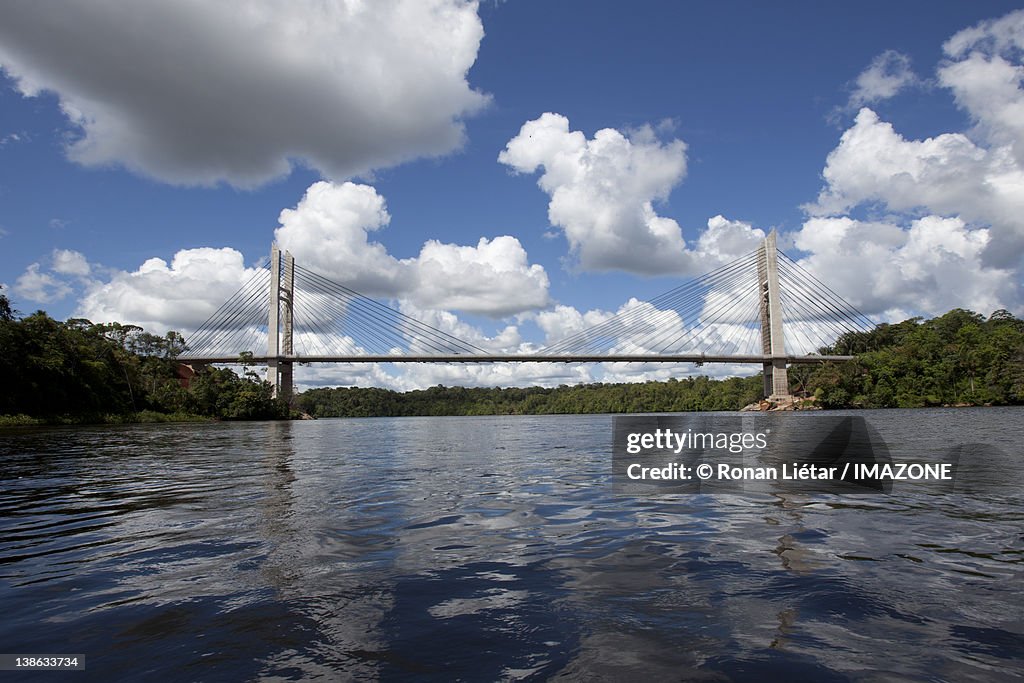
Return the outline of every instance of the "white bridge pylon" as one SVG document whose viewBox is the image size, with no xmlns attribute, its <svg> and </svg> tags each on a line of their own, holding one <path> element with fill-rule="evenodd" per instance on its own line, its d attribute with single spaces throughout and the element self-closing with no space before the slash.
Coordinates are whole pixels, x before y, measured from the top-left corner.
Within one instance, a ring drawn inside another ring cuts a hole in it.
<svg viewBox="0 0 1024 683">
<path fill-rule="evenodd" d="M 788 396 L 788 364 L 850 361 L 853 357 L 826 352 L 843 335 L 873 328 L 872 322 L 777 248 L 774 230 L 755 251 L 647 301 L 635 302 L 598 324 L 580 330 L 532 353 L 502 354 L 488 352 L 297 264 L 291 254 L 272 246 L 269 265 L 261 269 L 196 331 L 180 361 L 188 365 L 219 363 L 265 363 L 276 395 L 291 399 L 294 363 L 492 363 L 496 362 L 761 364 L 766 397 Z"/>
<path fill-rule="evenodd" d="M 758 250 L 757 264 L 760 299 L 759 307 L 761 342 L 763 355 L 772 359 L 763 363 L 764 393 L 766 397 L 789 396 L 788 374 L 786 366 L 782 308 L 779 281 L 778 252 L 776 242 L 776 233 L 773 229 Z"/>
<path fill-rule="evenodd" d="M 271 249 L 270 265 L 271 273 L 269 289 L 267 350 L 267 378 L 274 388 L 275 395 L 290 401 L 293 390 L 293 362 L 287 359 L 294 355 L 293 339 L 294 327 L 294 280 L 295 262 L 290 252 L 285 252 L 283 256 L 284 266 L 282 270 L 282 256 L 276 244 Z"/>
</svg>

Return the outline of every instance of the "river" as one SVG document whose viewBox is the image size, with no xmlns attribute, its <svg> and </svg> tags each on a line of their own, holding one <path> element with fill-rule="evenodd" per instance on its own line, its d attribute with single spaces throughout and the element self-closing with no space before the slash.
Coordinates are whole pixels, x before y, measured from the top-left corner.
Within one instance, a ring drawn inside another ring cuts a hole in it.
<svg viewBox="0 0 1024 683">
<path fill-rule="evenodd" d="M 4 672 L 14 680 L 183 681 L 304 680 L 602 680 L 799 681 L 996 681 L 1024 677 L 1024 494 L 1016 482 L 1024 465 L 1024 408 L 859 411 L 889 439 L 894 452 L 924 443 L 993 442 L 984 470 L 997 475 L 967 491 L 922 492 L 910 485 L 888 494 L 857 495 L 792 493 L 623 495 L 612 490 L 611 416 L 336 419 L 298 422 L 142 425 L 0 430 L 0 653 L 84 655 L 84 673 Z M 808 418 L 788 413 L 756 418 L 777 421 Z"/>
</svg>

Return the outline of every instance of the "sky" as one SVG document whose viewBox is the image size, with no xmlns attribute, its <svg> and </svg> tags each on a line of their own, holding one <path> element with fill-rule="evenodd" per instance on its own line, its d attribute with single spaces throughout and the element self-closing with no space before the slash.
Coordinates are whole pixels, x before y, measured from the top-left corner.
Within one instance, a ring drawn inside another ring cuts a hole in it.
<svg viewBox="0 0 1024 683">
<path fill-rule="evenodd" d="M 153 332 L 194 330 L 240 286 L 276 241 L 305 266 L 491 351 L 532 350 L 752 251 L 772 228 L 785 252 L 876 322 L 937 315 L 959 306 L 987 315 L 1000 308 L 1024 315 L 1024 12 L 1010 2 L 540 2 L 226 0 L 220 3 L 106 0 L 62 5 L 15 0 L 0 4 L 0 284 L 17 311 L 138 324 Z M 318 366 L 300 370 L 300 384 L 368 384 L 403 389 L 439 384 L 557 384 L 576 381 L 663 378 L 695 371 L 691 366 L 525 366 Z"/>
</svg>

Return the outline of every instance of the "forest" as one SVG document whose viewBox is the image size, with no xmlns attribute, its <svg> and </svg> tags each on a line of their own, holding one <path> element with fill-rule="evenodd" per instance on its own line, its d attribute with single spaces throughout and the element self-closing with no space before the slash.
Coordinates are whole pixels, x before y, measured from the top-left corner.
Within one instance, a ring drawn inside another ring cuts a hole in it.
<svg viewBox="0 0 1024 683">
<path fill-rule="evenodd" d="M 833 346 L 821 350 L 823 354 L 856 355 L 855 361 L 840 364 L 794 365 L 788 369 L 792 393 L 813 399 L 822 408 L 908 408 L 949 405 L 1000 405 L 1024 403 L 1024 322 L 1004 310 L 997 311 L 988 318 L 959 308 L 930 320 L 915 318 L 896 324 L 881 324 L 869 333 L 848 333 Z M 403 393 L 377 388 L 318 388 L 305 391 L 297 397 L 299 409 L 318 417 L 666 412 L 736 410 L 761 399 L 762 381 L 758 373 L 752 377 L 716 380 L 701 376 L 642 383 L 563 386 L 556 388 L 489 388 L 437 387 Z"/>
<path fill-rule="evenodd" d="M 5 388 L 0 393 L 0 424 L 30 424 L 36 422 L 83 422 L 162 421 L 170 419 L 276 419 L 289 417 L 288 405 L 272 397 L 270 386 L 249 370 L 240 375 L 229 369 L 209 368 L 193 377 L 187 390 L 179 379 L 176 358 L 185 348 L 185 339 L 176 332 L 156 336 L 135 325 L 96 324 L 84 319 L 55 320 L 42 311 L 18 318 L 4 295 L 0 293 L 0 374 Z"/>
<path fill-rule="evenodd" d="M 575 385 L 552 388 L 535 387 L 521 388 L 472 388 L 439 386 L 402 393 L 380 388 L 318 388 L 305 391 L 297 396 L 298 408 L 315 417 L 363 417 L 372 416 L 564 414 L 666 412 L 713 410 L 734 410 L 760 399 L 762 388 L 761 376 L 718 380 L 700 376 L 659 382 Z"/>
<path fill-rule="evenodd" d="M 1024 403 L 1024 322 L 1005 310 L 998 310 L 987 318 L 971 311 L 956 309 L 933 319 L 912 318 L 897 324 L 880 324 L 870 332 L 846 334 L 823 352 L 857 356 L 853 362 L 815 366 L 797 366 L 790 369 L 791 390 L 807 395 L 815 395 L 824 408 L 911 408 L 946 405 L 1018 405 Z"/>
<path fill-rule="evenodd" d="M 206 368 L 193 377 L 186 388 L 179 378 L 176 357 L 186 349 L 186 341 L 177 331 L 157 336 L 135 326 L 75 319 L 59 322 L 41 311 L 20 318 L 0 292 L 0 372 L 5 384 L 0 396 L 0 425 L 39 421 L 99 422 L 180 419 L 285 419 L 303 412 L 315 417 L 669 412 L 737 410 L 762 398 L 761 374 L 721 379 L 693 376 L 659 382 L 516 388 L 435 387 L 402 393 L 380 388 L 313 388 L 297 395 L 292 406 L 272 396 L 271 388 L 251 366 L 243 365 L 240 373 L 227 368 Z M 966 310 L 956 309 L 933 319 L 914 318 L 897 324 L 882 324 L 867 333 L 848 333 L 821 353 L 856 356 L 853 362 L 790 366 L 790 391 L 823 408 L 908 408 L 951 405 L 1024 405 L 1024 321 L 1001 309 L 987 318 Z"/>
</svg>

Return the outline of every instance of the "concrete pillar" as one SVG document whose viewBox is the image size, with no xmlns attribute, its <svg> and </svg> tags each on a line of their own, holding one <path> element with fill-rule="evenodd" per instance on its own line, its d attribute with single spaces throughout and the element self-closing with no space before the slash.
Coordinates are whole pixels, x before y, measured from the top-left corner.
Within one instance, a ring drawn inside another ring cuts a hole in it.
<svg viewBox="0 0 1024 683">
<path fill-rule="evenodd" d="M 293 363 L 290 359 L 293 354 L 294 278 L 294 259 L 288 251 L 284 255 L 284 266 L 282 270 L 282 254 L 275 244 L 271 249 L 270 280 L 268 322 L 268 364 L 267 381 L 272 384 L 274 396 L 290 401 L 292 395 L 293 379 Z"/>
<path fill-rule="evenodd" d="M 783 329 L 783 319 L 779 289 L 776 233 L 773 229 L 762 245 L 758 260 L 758 280 L 759 284 L 762 351 L 765 356 L 770 356 L 772 361 L 763 363 L 764 390 L 765 396 L 771 398 L 789 396 L 787 368 Z"/>
<path fill-rule="evenodd" d="M 294 355 L 293 336 L 294 308 L 294 258 L 287 250 L 284 255 L 284 265 L 279 292 L 279 296 L 281 304 L 280 310 L 282 327 L 281 332 L 281 354 L 289 359 Z M 293 362 L 289 360 L 280 360 L 279 364 L 280 368 L 280 377 L 277 395 L 290 403 L 293 393 Z"/>
<path fill-rule="evenodd" d="M 268 340 L 267 353 L 268 359 L 267 380 L 273 387 L 274 395 L 279 394 L 280 380 L 278 358 L 280 354 L 279 343 L 280 284 L 281 269 L 280 264 L 280 252 L 277 246 L 273 245 L 271 250 L 268 316 Z"/>
</svg>

